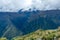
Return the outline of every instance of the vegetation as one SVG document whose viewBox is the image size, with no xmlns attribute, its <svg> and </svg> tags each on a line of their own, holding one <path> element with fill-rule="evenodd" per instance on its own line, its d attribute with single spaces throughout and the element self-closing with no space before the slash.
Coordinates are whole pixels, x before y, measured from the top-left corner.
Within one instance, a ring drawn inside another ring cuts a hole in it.
<svg viewBox="0 0 60 40">
<path fill-rule="evenodd" d="M 7 38 L 3 37 L 1 38 L 0 39 L 1 40 L 7 40 Z"/>
<path fill-rule="evenodd" d="M 57 29 L 53 30 L 38 30 L 29 34 L 19 37 L 19 36 L 12 39 L 17 40 L 60 40 L 60 28 Z"/>
<path fill-rule="evenodd" d="M 60 40 L 60 28 L 53 30 L 40 30 L 40 29 L 36 31 L 26 35 L 22 36 L 18 36 L 11 39 L 12 40 Z M 0 38 L 0 40 L 7 40 L 7 38 Z"/>
</svg>

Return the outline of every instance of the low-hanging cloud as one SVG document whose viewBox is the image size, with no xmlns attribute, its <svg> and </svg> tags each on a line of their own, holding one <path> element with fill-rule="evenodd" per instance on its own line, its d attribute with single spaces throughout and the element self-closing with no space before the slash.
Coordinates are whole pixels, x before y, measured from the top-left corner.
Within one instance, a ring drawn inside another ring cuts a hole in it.
<svg viewBox="0 0 60 40">
<path fill-rule="evenodd" d="M 35 7 L 36 9 L 43 10 L 51 10 L 56 9 L 60 9 L 60 5 L 58 4 L 60 4 L 60 0 L 0 0 L 0 11 L 17 11 L 21 9 L 27 9 Z"/>
</svg>

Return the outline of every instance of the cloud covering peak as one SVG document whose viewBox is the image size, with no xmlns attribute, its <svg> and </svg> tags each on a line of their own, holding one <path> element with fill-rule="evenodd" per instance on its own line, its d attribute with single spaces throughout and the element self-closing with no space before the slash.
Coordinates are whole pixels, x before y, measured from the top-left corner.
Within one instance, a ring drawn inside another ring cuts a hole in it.
<svg viewBox="0 0 60 40">
<path fill-rule="evenodd" d="M 26 10 L 30 8 L 35 8 L 41 10 L 51 10 L 56 9 L 60 9 L 60 5 L 58 4 L 60 4 L 60 0 L 0 0 L 0 11 L 10 11 L 11 12 L 15 11 L 15 12 L 21 9 L 25 9 Z"/>
</svg>

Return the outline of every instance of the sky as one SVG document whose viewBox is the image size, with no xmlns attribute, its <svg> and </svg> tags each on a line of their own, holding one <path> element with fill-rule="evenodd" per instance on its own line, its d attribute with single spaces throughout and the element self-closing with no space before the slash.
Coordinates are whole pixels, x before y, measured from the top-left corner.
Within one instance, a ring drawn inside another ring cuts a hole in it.
<svg viewBox="0 0 60 40">
<path fill-rule="evenodd" d="M 35 8 L 41 10 L 51 10 L 56 9 L 60 9 L 60 0 L 0 0 L 0 13 L 1 11 L 4 12 L 16 12 L 20 10 L 21 9 L 28 10 L 30 8 Z"/>
</svg>

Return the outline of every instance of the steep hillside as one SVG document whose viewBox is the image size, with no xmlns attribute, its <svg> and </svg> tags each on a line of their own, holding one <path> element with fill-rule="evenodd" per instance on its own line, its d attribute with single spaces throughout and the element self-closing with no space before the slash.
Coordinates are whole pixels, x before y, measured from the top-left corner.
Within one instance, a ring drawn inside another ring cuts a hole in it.
<svg viewBox="0 0 60 40">
<path fill-rule="evenodd" d="M 57 26 L 60 26 L 60 10 L 49 10 L 45 11 L 35 10 L 30 11 L 32 10 L 24 11 L 20 10 L 19 12 L 0 12 L 0 37 L 5 37 L 10 38 L 20 35 L 25 35 L 35 31 L 39 29 L 47 30 L 51 29 L 55 29 L 59 27 Z M 15 31 L 14 32 L 14 30 L 15 30 Z M 14 35 L 13 36 L 13 34 L 14 34 Z"/>
<path fill-rule="evenodd" d="M 59 37 L 60 39 L 60 28 L 52 30 L 40 30 L 40 29 L 36 31 L 23 36 L 18 36 L 13 38 L 12 40 L 60 40 Z"/>
</svg>

